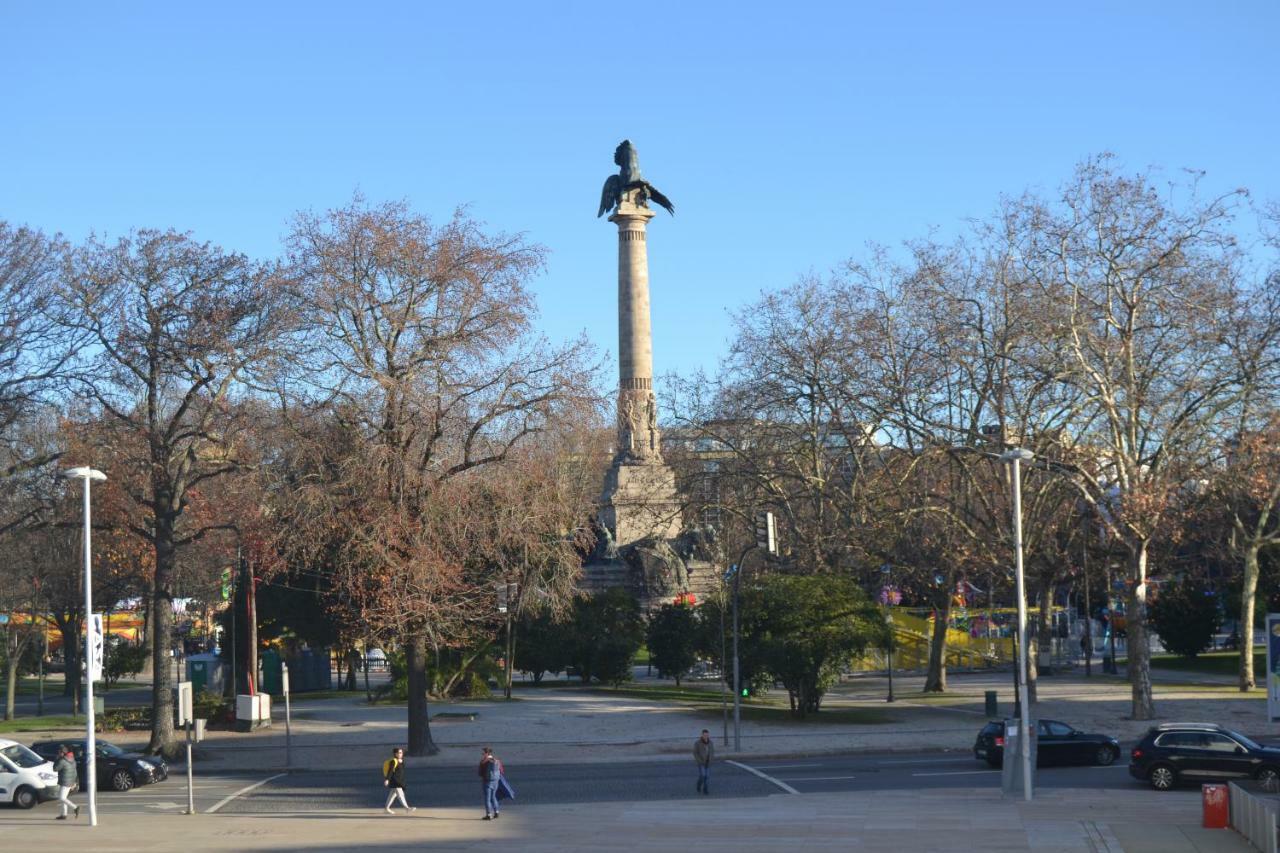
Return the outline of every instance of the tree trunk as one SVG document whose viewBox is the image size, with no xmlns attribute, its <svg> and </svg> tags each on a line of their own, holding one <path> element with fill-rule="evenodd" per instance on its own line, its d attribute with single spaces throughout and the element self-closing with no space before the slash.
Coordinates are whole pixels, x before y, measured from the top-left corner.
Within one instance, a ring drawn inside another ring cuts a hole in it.
<svg viewBox="0 0 1280 853">
<path fill-rule="evenodd" d="M 146 751 L 151 754 L 162 754 L 172 750 L 174 741 L 173 679 L 169 653 L 173 619 L 172 600 L 176 553 L 174 541 L 174 517 L 157 507 L 155 515 L 156 526 L 154 543 L 155 561 L 152 592 L 151 617 L 154 645 L 152 650 L 153 680 L 151 735 Z"/>
<path fill-rule="evenodd" d="M 431 738 L 429 724 L 427 690 L 427 638 L 420 632 L 410 637 L 405 646 L 408 690 L 408 739 L 407 754 L 416 757 L 434 755 L 440 751 Z"/>
<path fill-rule="evenodd" d="M 951 596 L 948 591 L 954 587 L 949 578 L 944 590 L 948 593 L 943 596 L 943 602 L 935 611 L 936 615 L 931 639 L 929 660 L 924 692 L 946 692 L 946 635 L 951 609 Z"/>
<path fill-rule="evenodd" d="M 1131 559 L 1131 578 L 1135 585 L 1130 593 L 1126 624 L 1129 669 L 1132 688 L 1132 704 L 1131 719 L 1136 720 L 1152 720 L 1155 716 L 1150 668 L 1150 650 L 1148 645 L 1146 619 L 1148 542 L 1142 541 L 1134 547 Z"/>
<path fill-rule="evenodd" d="M 64 696 L 73 698 L 73 712 L 79 708 L 79 700 L 81 665 L 80 652 L 82 619 L 78 614 L 61 619 L 54 618 L 62 638 L 62 647 L 64 666 Z"/>
<path fill-rule="evenodd" d="M 7 651 L 6 674 L 6 700 L 4 714 L 4 720 L 15 720 L 15 708 L 18 668 L 20 660 L 20 654 L 14 654 L 10 647 Z"/>
<path fill-rule="evenodd" d="M 1038 581 L 1036 593 L 1037 597 L 1037 609 L 1035 631 L 1028 633 L 1027 682 L 1028 701 L 1033 705 L 1037 700 L 1037 691 L 1039 671 L 1038 666 L 1041 649 L 1051 646 L 1052 638 L 1051 616 L 1052 612 L 1052 582 L 1042 577 Z"/>
<path fill-rule="evenodd" d="M 1255 688 L 1253 642 L 1256 596 L 1259 574 L 1259 544 L 1251 541 L 1244 549 L 1244 571 L 1241 598 L 1239 638 L 1239 690 L 1244 692 Z"/>
</svg>

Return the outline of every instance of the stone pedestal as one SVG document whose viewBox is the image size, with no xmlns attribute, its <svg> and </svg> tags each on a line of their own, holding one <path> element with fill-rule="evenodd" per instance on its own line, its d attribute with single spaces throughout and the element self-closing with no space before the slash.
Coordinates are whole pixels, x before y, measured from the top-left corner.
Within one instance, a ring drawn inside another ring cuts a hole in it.
<svg viewBox="0 0 1280 853">
<path fill-rule="evenodd" d="M 606 475 L 601 502 L 600 520 L 611 532 L 615 547 L 622 548 L 645 539 L 672 539 L 679 535 L 681 528 L 681 507 L 676 488 L 674 470 L 662 463 L 631 464 L 621 461 L 621 453 Z"/>
</svg>

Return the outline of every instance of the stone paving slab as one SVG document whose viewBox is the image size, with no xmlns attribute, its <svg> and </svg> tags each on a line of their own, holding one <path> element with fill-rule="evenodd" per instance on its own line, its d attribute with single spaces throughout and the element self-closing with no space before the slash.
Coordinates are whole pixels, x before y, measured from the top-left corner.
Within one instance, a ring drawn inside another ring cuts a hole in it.
<svg viewBox="0 0 1280 853">
<path fill-rule="evenodd" d="M 390 817 L 371 809 L 306 814 L 105 816 L 99 828 L 88 828 L 86 820 L 57 822 L 52 807 L 0 812 L 0 835 L 22 839 L 22 849 L 65 849 L 84 846 L 103 853 L 182 851 L 189 853 L 237 851 L 333 851 L 359 849 L 368 853 L 408 851 L 479 851 L 497 848 L 544 853 L 694 849 L 708 851 L 813 853 L 852 849 L 890 853 L 953 853 L 959 849 L 992 853 L 1245 853 L 1253 849 L 1231 830 L 1204 830 L 1199 827 L 1199 796 L 1192 791 L 1160 796 L 1146 791 L 1099 793 L 1065 788 L 1030 804 L 982 790 L 786 795 L 740 800 L 576 804 L 556 806 L 508 806 L 499 822 L 482 822 L 480 809 L 421 808 L 415 814 Z"/>
</svg>

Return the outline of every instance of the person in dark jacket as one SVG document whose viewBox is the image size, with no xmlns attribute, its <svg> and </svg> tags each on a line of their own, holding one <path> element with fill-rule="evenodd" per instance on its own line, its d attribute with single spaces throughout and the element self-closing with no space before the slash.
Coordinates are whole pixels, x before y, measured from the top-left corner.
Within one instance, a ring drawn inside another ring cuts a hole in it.
<svg viewBox="0 0 1280 853">
<path fill-rule="evenodd" d="M 384 786 L 389 789 L 388 797 L 384 808 L 387 814 L 392 814 L 392 805 L 397 798 L 407 813 L 416 811 L 416 807 L 410 806 L 407 802 L 404 790 L 405 786 L 404 775 L 404 756 L 403 749 L 397 747 L 393 752 L 392 757 L 383 763 Z"/>
<path fill-rule="evenodd" d="M 693 749 L 693 755 L 698 767 L 698 780 L 696 790 L 705 795 L 709 795 L 709 771 L 711 762 L 714 755 L 714 746 L 708 730 L 703 729 L 700 736 L 695 742 Z"/>
<path fill-rule="evenodd" d="M 70 790 L 78 790 L 79 782 L 74 753 L 65 746 L 60 746 L 58 752 L 58 757 L 54 765 L 54 769 L 57 774 L 58 788 L 58 795 L 57 799 L 60 805 L 60 815 L 55 819 L 64 820 L 68 817 L 68 809 L 73 809 L 75 817 L 79 817 L 80 807 L 69 799 Z"/>
<path fill-rule="evenodd" d="M 486 812 L 483 820 L 499 819 L 498 790 L 503 771 L 501 763 L 490 747 L 484 747 L 478 773 L 481 780 Z"/>
</svg>

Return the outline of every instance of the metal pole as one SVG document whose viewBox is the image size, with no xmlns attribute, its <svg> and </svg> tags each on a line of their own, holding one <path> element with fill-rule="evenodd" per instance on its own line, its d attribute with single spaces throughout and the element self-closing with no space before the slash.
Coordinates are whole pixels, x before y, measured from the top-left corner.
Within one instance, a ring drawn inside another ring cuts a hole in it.
<svg viewBox="0 0 1280 853">
<path fill-rule="evenodd" d="M 237 545 L 237 560 L 236 569 L 232 576 L 231 605 L 232 624 L 231 629 L 231 683 L 232 689 L 231 693 L 233 705 L 236 700 L 235 698 L 239 693 L 239 686 L 237 678 L 237 660 L 239 653 L 236 628 L 237 618 L 237 598 L 240 572 L 242 571 L 242 563 L 241 546 Z"/>
<path fill-rule="evenodd" d="M 721 633 L 721 641 L 720 676 L 722 699 L 722 716 L 723 732 L 722 739 L 723 745 L 727 748 L 729 744 L 728 735 L 728 699 L 727 695 L 728 685 L 727 675 L 725 671 L 727 662 L 726 645 L 724 584 L 722 579 L 720 587 L 720 596 L 719 609 Z"/>
<path fill-rule="evenodd" d="M 285 704 L 286 750 L 286 771 L 291 770 L 292 766 L 291 755 L 291 722 L 289 672 L 287 663 L 282 662 L 282 682 Z"/>
<path fill-rule="evenodd" d="M 733 720 L 734 726 L 734 751 L 739 753 L 741 749 L 740 736 L 740 697 L 741 693 L 740 678 L 739 645 L 739 585 L 742 569 L 741 561 L 733 579 L 733 613 L 732 617 L 733 627 L 733 668 L 734 690 Z"/>
<path fill-rule="evenodd" d="M 1087 562 L 1089 534 L 1090 528 L 1088 516 L 1084 515 L 1084 532 L 1082 544 L 1081 563 L 1084 585 L 1085 621 L 1084 628 L 1085 650 L 1085 673 L 1087 677 L 1091 677 L 1091 660 L 1093 649 L 1091 627 L 1091 612 L 1090 589 Z"/>
<path fill-rule="evenodd" d="M 189 714 L 186 721 L 186 767 L 188 808 L 186 813 L 189 815 L 195 814 L 194 800 L 193 771 L 193 755 L 192 742 L 193 740 L 192 729 L 193 722 Z"/>
<path fill-rule="evenodd" d="M 1019 732 L 1022 767 L 1024 799 L 1028 801 L 1032 800 L 1032 784 L 1028 718 L 1031 713 L 1027 692 L 1027 639 L 1026 634 L 1027 622 L 1021 515 L 1020 461 L 1031 456 L 1026 450 L 1009 454 L 1012 465 L 1013 529 L 1015 548 L 1015 571 L 1018 614 L 1019 670 L 1020 679 L 1018 696 L 1022 712 L 1019 716 Z"/>
<path fill-rule="evenodd" d="M 893 682 L 893 659 L 892 659 L 894 639 L 893 628 L 893 618 L 891 612 L 888 616 L 889 624 L 889 631 L 887 655 L 888 689 L 888 695 L 886 701 L 890 703 L 895 701 Z"/>
<path fill-rule="evenodd" d="M 88 786 L 90 826 L 97 826 L 96 797 L 96 757 L 95 712 L 93 686 L 94 650 L 90 635 L 93 628 L 91 548 L 91 485 L 91 479 L 87 473 L 83 477 L 83 545 L 86 642 L 86 769 Z"/>
<path fill-rule="evenodd" d="M 48 627 L 47 622 L 42 622 L 42 649 L 39 664 L 38 693 L 38 699 L 37 716 L 43 716 L 44 710 L 44 685 L 45 677 L 44 662 L 48 652 Z"/>
</svg>

